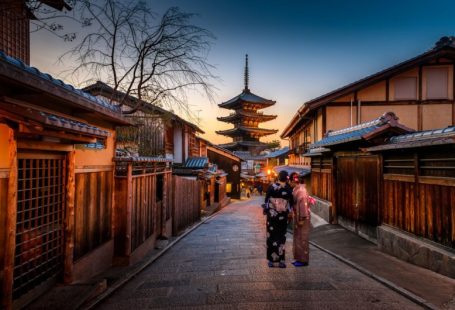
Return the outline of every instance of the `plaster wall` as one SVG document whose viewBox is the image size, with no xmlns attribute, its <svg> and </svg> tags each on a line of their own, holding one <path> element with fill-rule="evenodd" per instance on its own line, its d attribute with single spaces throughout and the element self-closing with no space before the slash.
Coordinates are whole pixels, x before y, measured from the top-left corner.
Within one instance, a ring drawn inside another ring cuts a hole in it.
<svg viewBox="0 0 455 310">
<path fill-rule="evenodd" d="M 419 74 L 418 69 L 417 67 L 413 69 L 397 75 L 393 77 L 389 80 L 389 100 L 394 102 L 395 98 L 395 84 L 398 79 L 403 78 L 410 77 L 414 77 L 416 80 L 416 98 L 418 98 L 418 76 Z"/>
<path fill-rule="evenodd" d="M 453 125 L 452 118 L 453 113 L 451 104 L 433 104 L 431 105 L 422 105 L 422 110 L 423 120 L 422 129 L 425 130 L 442 128 Z"/>
<path fill-rule="evenodd" d="M 417 122 L 418 118 L 417 105 L 383 105 L 379 106 L 361 106 L 361 122 L 365 122 L 370 121 L 379 117 L 387 112 L 394 112 L 398 117 L 400 123 L 406 126 L 417 130 Z"/>
<path fill-rule="evenodd" d="M 357 96 L 358 100 L 365 101 L 385 101 L 386 99 L 386 83 L 387 82 L 383 81 L 363 89 L 359 90 Z"/>
<path fill-rule="evenodd" d="M 448 86 L 448 99 L 453 99 L 453 66 L 451 65 L 443 65 L 439 66 L 431 66 L 423 67 L 422 70 L 422 100 L 427 100 L 427 76 L 429 68 L 444 68 L 444 67 L 448 69 L 448 80 L 447 78 Z"/>
</svg>

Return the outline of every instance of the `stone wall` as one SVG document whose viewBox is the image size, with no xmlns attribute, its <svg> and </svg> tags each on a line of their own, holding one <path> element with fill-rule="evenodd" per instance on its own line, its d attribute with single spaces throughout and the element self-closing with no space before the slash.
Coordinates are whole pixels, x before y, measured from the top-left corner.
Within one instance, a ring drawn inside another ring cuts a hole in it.
<svg viewBox="0 0 455 310">
<path fill-rule="evenodd" d="M 378 247 L 383 251 L 400 259 L 450 277 L 455 279 L 455 251 L 452 249 L 446 248 L 430 241 L 415 236 L 386 225 L 382 225 L 378 227 Z"/>
<path fill-rule="evenodd" d="M 314 199 L 315 197 L 315 204 L 311 207 L 311 211 L 315 214 L 322 218 L 329 223 L 333 223 L 334 218 L 333 220 L 332 203 L 330 202 L 313 196 Z"/>
</svg>

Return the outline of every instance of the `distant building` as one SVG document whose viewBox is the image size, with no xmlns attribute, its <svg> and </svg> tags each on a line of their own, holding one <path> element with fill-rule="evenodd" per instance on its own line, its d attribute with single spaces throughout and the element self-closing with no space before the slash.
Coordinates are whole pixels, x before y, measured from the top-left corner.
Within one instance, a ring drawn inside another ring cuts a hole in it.
<svg viewBox="0 0 455 310">
<path fill-rule="evenodd" d="M 249 76 L 248 73 L 248 55 L 246 55 L 245 76 L 245 87 L 241 94 L 225 102 L 219 104 L 219 107 L 235 111 L 227 116 L 216 118 L 220 121 L 234 124 L 232 129 L 216 131 L 217 134 L 224 135 L 232 138 L 234 142 L 219 145 L 224 148 L 233 151 L 239 151 L 248 152 L 252 155 L 257 155 L 268 146 L 267 144 L 260 141 L 261 137 L 276 133 L 279 130 L 271 129 L 259 128 L 260 123 L 275 119 L 277 115 L 267 115 L 257 111 L 266 108 L 275 104 L 275 101 L 265 99 L 254 94 L 249 90 L 248 85 Z"/>
</svg>

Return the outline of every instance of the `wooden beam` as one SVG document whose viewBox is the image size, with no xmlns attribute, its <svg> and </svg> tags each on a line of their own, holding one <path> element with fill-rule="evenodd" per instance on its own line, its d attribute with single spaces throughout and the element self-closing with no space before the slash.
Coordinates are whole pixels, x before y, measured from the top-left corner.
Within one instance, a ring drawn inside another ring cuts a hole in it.
<svg viewBox="0 0 455 310">
<path fill-rule="evenodd" d="M 18 141 L 16 146 L 20 149 L 25 149 L 44 150 L 61 151 L 68 152 L 72 151 L 74 149 L 74 145 L 70 144 L 64 144 L 47 142 L 33 141 Z"/>
<path fill-rule="evenodd" d="M 418 76 L 418 101 L 419 101 L 417 109 L 417 130 L 422 130 L 423 126 L 423 122 L 422 115 L 423 117 L 422 108 L 422 100 L 423 98 L 422 91 L 423 93 L 422 86 L 423 81 L 422 76 L 422 65 L 419 65 Z"/>
<path fill-rule="evenodd" d="M 73 281 L 73 266 L 74 244 L 74 233 L 73 235 L 74 227 L 75 203 L 75 150 L 69 152 L 67 156 L 66 183 L 66 209 L 65 232 L 65 242 L 64 265 L 64 283 L 68 284 Z"/>
<path fill-rule="evenodd" d="M 2 304 L 5 309 L 12 309 L 13 282 L 14 278 L 14 271 L 16 239 L 17 204 L 17 184 L 18 180 L 17 171 L 17 146 L 13 129 L 8 129 L 8 146 L 9 166 L 10 172 L 9 170 L 7 205 L 6 228 L 6 243 L 4 257 L 4 266 L 3 293 Z"/>
<path fill-rule="evenodd" d="M 126 231 L 125 246 L 125 250 L 124 254 L 127 256 L 131 256 L 132 229 L 132 209 L 133 191 L 132 193 L 133 176 L 132 174 L 133 170 L 132 163 L 128 163 L 127 170 L 127 193 L 126 216 Z"/>
</svg>

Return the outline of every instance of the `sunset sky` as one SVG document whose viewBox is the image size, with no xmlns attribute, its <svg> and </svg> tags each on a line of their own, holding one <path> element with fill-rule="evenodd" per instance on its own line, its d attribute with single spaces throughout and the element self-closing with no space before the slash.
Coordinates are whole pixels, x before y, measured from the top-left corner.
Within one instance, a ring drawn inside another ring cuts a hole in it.
<svg viewBox="0 0 455 310">
<path fill-rule="evenodd" d="M 434 1 L 409 0 L 403 1 L 325 1 L 219 0 L 215 1 L 203 0 L 159 0 L 150 2 L 158 14 L 170 6 L 178 6 L 188 12 L 197 13 L 194 23 L 211 31 L 217 37 L 207 59 L 216 66 L 215 74 L 221 78 L 216 84 L 217 90 L 216 99 L 218 104 L 239 94 L 243 88 L 244 55 L 248 52 L 250 63 L 250 90 L 256 94 L 277 101 L 275 106 L 264 110 L 265 113 L 279 115 L 276 120 L 262 124 L 263 127 L 279 129 L 279 134 L 261 139 L 267 141 L 277 138 L 297 110 L 305 101 L 417 55 L 431 48 L 440 37 L 446 35 L 455 35 L 455 20 L 453 16 L 455 1 L 439 1 L 437 10 Z M 66 43 L 47 33 L 41 32 L 32 34 L 32 50 L 31 65 L 59 77 L 64 64 L 56 64 L 57 57 L 71 47 L 71 43 Z M 231 127 L 216 120 L 216 116 L 226 115 L 230 111 L 223 110 L 197 94 L 191 94 L 189 100 L 193 111 L 199 111 L 200 126 L 206 133 L 204 137 L 215 143 L 229 142 L 229 138 L 216 135 L 213 131 Z"/>
</svg>

